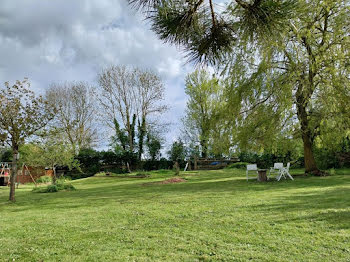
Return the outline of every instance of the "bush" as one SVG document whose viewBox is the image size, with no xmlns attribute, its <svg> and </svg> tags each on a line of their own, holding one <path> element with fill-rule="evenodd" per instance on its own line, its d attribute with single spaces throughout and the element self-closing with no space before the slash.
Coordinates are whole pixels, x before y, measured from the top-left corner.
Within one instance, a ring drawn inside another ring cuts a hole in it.
<svg viewBox="0 0 350 262">
<path fill-rule="evenodd" d="M 57 184 L 58 191 L 59 190 L 72 191 L 76 190 L 75 187 L 71 184 L 67 184 L 59 183 L 61 184 Z"/>
<path fill-rule="evenodd" d="M 55 185 L 48 185 L 47 188 L 47 193 L 56 192 L 60 191 L 59 190 L 57 186 Z"/>
<path fill-rule="evenodd" d="M 226 168 L 233 169 L 233 168 L 240 169 L 246 169 L 246 166 L 251 163 L 245 162 L 236 162 L 238 163 L 234 163 L 227 166 Z"/>
<path fill-rule="evenodd" d="M 44 184 L 49 183 L 52 181 L 52 178 L 49 176 L 42 176 L 35 181 L 38 183 L 46 183 Z"/>
<path fill-rule="evenodd" d="M 37 187 L 32 190 L 32 192 L 39 193 L 49 193 L 58 192 L 59 190 L 57 186 L 55 185 L 49 185 L 46 187 Z"/>
<path fill-rule="evenodd" d="M 46 187 L 39 187 L 33 188 L 32 192 L 37 193 L 52 193 L 64 190 L 67 191 L 72 191 L 76 190 L 74 186 L 70 184 L 66 184 L 61 183 L 54 185 L 49 185 Z"/>
<path fill-rule="evenodd" d="M 339 168 L 341 167 L 340 162 L 336 155 L 336 153 L 331 150 L 315 148 L 314 150 L 314 154 L 315 160 L 319 168 L 322 169 Z"/>
</svg>

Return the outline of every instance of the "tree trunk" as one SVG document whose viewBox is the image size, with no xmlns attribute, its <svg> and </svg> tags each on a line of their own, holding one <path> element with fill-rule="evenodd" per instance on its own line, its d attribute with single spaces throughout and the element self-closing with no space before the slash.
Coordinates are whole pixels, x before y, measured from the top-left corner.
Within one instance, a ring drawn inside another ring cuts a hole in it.
<svg viewBox="0 0 350 262">
<path fill-rule="evenodd" d="M 207 158 L 208 152 L 208 132 L 205 127 L 202 126 L 201 129 L 200 141 L 201 151 L 201 157 L 203 158 Z"/>
<path fill-rule="evenodd" d="M 141 162 L 141 159 L 143 151 L 143 146 L 144 138 L 146 131 L 146 121 L 145 117 L 142 117 L 142 122 L 140 127 L 139 125 L 139 147 L 138 158 Z"/>
<path fill-rule="evenodd" d="M 56 185 L 57 182 L 56 169 L 57 168 L 53 167 L 53 171 L 52 184 L 55 185 Z"/>
<path fill-rule="evenodd" d="M 308 135 L 309 134 L 303 134 L 304 155 L 305 173 L 308 173 L 316 175 L 320 175 L 320 171 L 317 166 L 316 163 L 313 152 L 312 148 L 312 144 L 311 139 Z"/>
<path fill-rule="evenodd" d="M 301 128 L 302 137 L 304 149 L 304 155 L 305 173 L 309 173 L 315 175 L 321 175 L 322 173 L 318 168 L 315 160 L 312 147 L 313 147 L 313 142 L 311 132 L 309 125 L 308 114 L 306 108 L 307 103 L 306 103 L 301 87 L 299 87 L 296 95 L 297 103 L 297 113 Z"/>
<path fill-rule="evenodd" d="M 203 158 L 207 158 L 207 153 L 208 149 L 206 140 L 202 139 L 204 140 L 201 140 L 200 145 L 201 143 L 201 152 L 202 150 L 201 154 L 202 159 Z"/>
<path fill-rule="evenodd" d="M 129 173 L 131 173 L 131 171 L 130 166 L 128 161 L 127 164 L 127 168 Z"/>
<path fill-rule="evenodd" d="M 175 175 L 178 176 L 180 172 L 180 169 L 178 161 L 175 161 L 174 168 L 175 166 Z"/>
<path fill-rule="evenodd" d="M 10 190 L 9 201 L 15 202 L 15 187 L 17 175 L 17 170 L 18 170 L 17 166 L 18 150 L 18 146 L 13 146 L 13 152 L 12 169 L 10 179 Z"/>
<path fill-rule="evenodd" d="M 188 163 L 188 167 L 187 170 L 190 171 L 192 170 L 191 164 L 191 160 L 188 160 L 187 163 Z"/>
</svg>

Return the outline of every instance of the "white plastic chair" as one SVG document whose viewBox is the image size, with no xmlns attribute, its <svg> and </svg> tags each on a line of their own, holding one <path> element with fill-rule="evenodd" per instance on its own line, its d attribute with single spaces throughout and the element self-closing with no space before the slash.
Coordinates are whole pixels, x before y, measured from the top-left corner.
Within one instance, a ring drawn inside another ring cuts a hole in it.
<svg viewBox="0 0 350 262">
<path fill-rule="evenodd" d="M 292 176 L 290 175 L 289 171 L 290 167 L 290 163 L 288 162 L 286 167 L 283 167 L 281 170 L 280 174 L 277 178 L 277 181 L 281 181 L 280 180 L 282 177 L 283 176 L 286 180 L 288 176 L 291 180 L 294 180 Z"/>
<path fill-rule="evenodd" d="M 250 164 L 248 165 L 247 166 L 246 172 L 247 182 L 250 179 L 257 179 L 258 177 L 258 169 L 256 164 Z M 253 177 L 249 177 L 249 172 L 254 172 L 255 176 Z"/>
<path fill-rule="evenodd" d="M 274 167 L 271 167 L 269 171 L 269 175 L 270 177 L 271 173 L 278 173 L 276 174 L 280 175 L 281 171 L 283 168 L 283 163 L 274 163 Z"/>
</svg>

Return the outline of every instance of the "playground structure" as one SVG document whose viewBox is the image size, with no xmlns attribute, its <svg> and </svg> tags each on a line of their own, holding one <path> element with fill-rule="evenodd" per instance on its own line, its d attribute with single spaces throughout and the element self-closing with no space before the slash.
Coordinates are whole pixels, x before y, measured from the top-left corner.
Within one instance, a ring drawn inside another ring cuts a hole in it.
<svg viewBox="0 0 350 262">
<path fill-rule="evenodd" d="M 42 176 L 52 176 L 53 174 L 52 170 L 46 170 L 45 168 L 37 167 L 31 167 L 24 164 L 23 163 L 22 167 L 19 167 L 17 172 L 16 183 L 17 185 L 21 184 L 32 183 L 36 184 L 36 180 Z M 0 162 L 0 186 L 6 186 L 10 184 L 10 179 L 12 170 L 12 166 L 10 162 Z"/>
<path fill-rule="evenodd" d="M 185 171 L 188 170 L 213 170 L 222 169 L 226 167 L 230 164 L 235 163 L 240 161 L 239 158 L 220 159 L 200 158 L 195 158 L 187 161 L 186 168 L 185 166 Z"/>
</svg>

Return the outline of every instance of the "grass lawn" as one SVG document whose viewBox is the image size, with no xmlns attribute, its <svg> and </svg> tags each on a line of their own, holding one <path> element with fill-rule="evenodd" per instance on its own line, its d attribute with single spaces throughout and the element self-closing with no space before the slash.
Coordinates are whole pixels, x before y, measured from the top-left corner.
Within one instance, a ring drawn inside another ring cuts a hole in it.
<svg viewBox="0 0 350 262">
<path fill-rule="evenodd" d="M 31 192 L 32 186 L 22 186 L 17 191 L 17 204 L 7 203 L 8 189 L 0 186 L 0 261 L 270 261 L 350 261 L 350 170 L 337 170 L 334 175 L 327 177 L 295 177 L 295 181 L 285 180 L 278 182 L 259 183 L 254 181 L 246 182 L 244 171 L 232 169 L 228 170 L 194 172 L 181 174 L 188 182 L 173 184 L 144 184 L 150 182 L 160 181 L 171 177 L 173 173 L 166 171 L 153 172 L 149 178 L 95 177 L 73 181 L 76 191 L 41 194 Z M 302 173 L 296 169 L 295 173 Z"/>
</svg>

